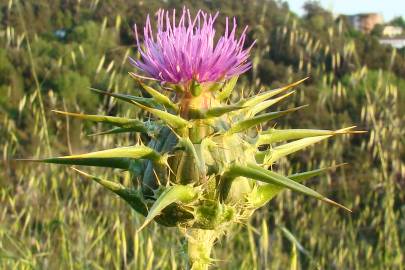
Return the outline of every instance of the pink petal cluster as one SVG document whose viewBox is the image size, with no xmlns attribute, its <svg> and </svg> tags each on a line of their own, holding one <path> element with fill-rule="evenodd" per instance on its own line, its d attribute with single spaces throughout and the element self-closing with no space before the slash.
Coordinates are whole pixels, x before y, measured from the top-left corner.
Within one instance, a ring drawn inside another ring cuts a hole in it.
<svg viewBox="0 0 405 270">
<path fill-rule="evenodd" d="M 248 59 L 250 50 L 254 43 L 247 49 L 243 49 L 246 37 L 247 26 L 237 40 L 236 33 L 236 20 L 234 17 L 232 30 L 229 29 L 229 19 L 226 18 L 225 33 L 215 42 L 215 34 L 214 23 L 218 16 L 218 12 L 213 16 L 200 10 L 194 18 L 191 17 L 189 10 L 184 8 L 180 20 L 176 23 L 176 11 L 171 12 L 160 9 L 157 13 L 157 31 L 156 36 L 154 36 L 151 25 L 150 19 L 148 15 L 144 29 L 144 41 L 142 47 L 139 41 L 136 25 L 135 26 L 135 32 L 138 49 L 141 56 L 141 60 L 130 59 L 132 64 L 148 76 L 165 83 L 182 84 L 195 80 L 200 83 L 209 82 L 214 82 L 241 74 L 251 68 L 251 63 Z"/>
</svg>

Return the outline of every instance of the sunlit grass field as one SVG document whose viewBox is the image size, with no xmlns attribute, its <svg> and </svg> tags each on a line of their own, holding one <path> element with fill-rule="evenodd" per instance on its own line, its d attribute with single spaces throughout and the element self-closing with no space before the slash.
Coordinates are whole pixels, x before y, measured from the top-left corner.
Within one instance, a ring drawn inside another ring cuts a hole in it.
<svg viewBox="0 0 405 270">
<path fill-rule="evenodd" d="M 277 169 L 287 173 L 345 163 L 326 175 L 310 180 L 305 184 L 354 210 L 350 214 L 302 195 L 285 191 L 269 205 L 257 212 L 247 225 L 241 224 L 215 248 L 213 269 L 403 269 L 405 238 L 405 151 L 405 115 L 405 80 L 397 77 L 389 70 L 372 70 L 364 66 L 355 69 L 347 75 L 339 78 L 333 71 L 342 65 L 341 59 L 355 59 L 359 53 L 354 43 L 347 40 L 334 49 L 332 40 L 315 41 L 305 29 L 297 27 L 293 19 L 285 18 L 285 25 L 275 31 L 278 44 L 268 44 L 260 25 L 253 29 L 258 42 L 252 56 L 254 66 L 252 72 L 243 79 L 233 98 L 291 82 L 299 76 L 309 75 L 313 78 L 307 85 L 297 88 L 293 103 L 311 105 L 301 112 L 296 113 L 277 123 L 280 127 L 337 129 L 342 126 L 356 125 L 369 133 L 353 137 L 343 136 L 317 145 L 280 162 Z M 110 91 L 134 93 L 138 91 L 127 74 L 130 67 L 126 59 L 135 52 L 133 46 L 119 45 L 118 38 L 123 19 L 118 13 L 104 18 L 100 24 L 88 24 L 65 47 L 52 51 L 52 43 L 34 33 L 28 33 L 29 25 L 19 2 L 9 1 L 3 10 L 17 14 L 20 21 L 18 28 L 11 24 L 0 30 L 0 44 L 19 57 L 28 68 L 23 73 L 32 83 L 27 90 L 20 89 L 28 83 L 11 81 L 9 87 L 0 88 L 3 104 L 0 108 L 0 151 L 2 158 L 0 173 L 0 269 L 185 269 L 184 251 L 178 248 L 183 240 L 176 229 L 165 229 L 153 223 L 137 235 L 136 231 L 144 220 L 116 196 L 77 174 L 68 167 L 20 162 L 12 159 L 27 157 L 31 158 L 87 151 L 134 144 L 138 139 L 136 134 L 93 136 L 87 136 L 100 130 L 100 126 L 83 124 L 76 120 L 55 115 L 50 110 L 57 109 L 90 113 L 102 113 L 137 116 L 140 111 L 112 99 L 102 98 L 90 93 L 88 86 Z M 286 80 L 269 85 L 262 83 L 264 75 L 258 72 L 262 57 L 269 49 L 284 45 L 303 52 L 296 71 L 291 68 Z M 127 185 L 131 179 L 126 172 L 86 168 L 90 172 Z M 56 74 L 61 77 L 73 76 L 72 80 L 57 82 L 72 92 L 58 92 L 45 81 Z M 320 54 L 326 63 L 315 65 L 303 55 Z M 338 26 L 330 29 L 331 37 L 341 38 Z M 93 80 L 87 81 L 74 77 L 87 72 Z M 97 34 L 97 39 L 85 37 L 90 30 Z M 45 53 L 53 56 L 49 61 L 42 57 Z M 95 10 L 98 1 L 89 1 Z M 332 66 L 332 71 L 326 69 L 327 64 Z"/>
</svg>

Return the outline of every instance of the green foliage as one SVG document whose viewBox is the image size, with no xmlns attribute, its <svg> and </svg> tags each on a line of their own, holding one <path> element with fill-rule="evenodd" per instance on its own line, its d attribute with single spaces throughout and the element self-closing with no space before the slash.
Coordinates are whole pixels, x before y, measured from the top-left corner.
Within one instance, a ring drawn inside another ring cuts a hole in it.
<svg viewBox="0 0 405 270">
<path fill-rule="evenodd" d="M 62 94 L 62 96 L 68 103 L 75 104 L 75 103 L 80 105 L 80 107 L 87 108 L 94 108 L 98 101 L 97 97 L 93 96 L 90 91 L 87 90 L 91 85 L 88 77 L 83 76 L 76 72 L 68 70 L 68 71 L 61 74 L 55 80 L 55 90 Z"/>
<path fill-rule="evenodd" d="M 390 21 L 390 24 L 395 26 L 402 27 L 404 30 L 405 28 L 405 20 L 403 16 L 400 16 L 396 17 Z"/>
</svg>

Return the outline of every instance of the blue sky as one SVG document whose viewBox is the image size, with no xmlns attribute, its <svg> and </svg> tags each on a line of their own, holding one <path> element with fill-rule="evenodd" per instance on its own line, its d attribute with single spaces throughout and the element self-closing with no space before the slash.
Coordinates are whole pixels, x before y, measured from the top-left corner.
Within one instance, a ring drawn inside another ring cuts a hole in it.
<svg viewBox="0 0 405 270">
<path fill-rule="evenodd" d="M 345 14 L 351 14 L 372 12 L 376 12 L 382 14 L 385 20 L 388 21 L 397 16 L 405 16 L 405 0 L 321 0 L 320 2 L 325 9 L 331 10 L 336 13 Z M 304 14 L 303 13 L 302 6 L 307 1 L 303 0 L 285 0 L 289 5 L 291 10 L 300 15 Z"/>
</svg>

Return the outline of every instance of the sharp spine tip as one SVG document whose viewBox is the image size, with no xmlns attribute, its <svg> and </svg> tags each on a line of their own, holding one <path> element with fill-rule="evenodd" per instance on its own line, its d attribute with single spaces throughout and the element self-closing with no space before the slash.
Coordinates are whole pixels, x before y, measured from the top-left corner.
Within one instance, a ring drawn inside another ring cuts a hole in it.
<svg viewBox="0 0 405 270">
<path fill-rule="evenodd" d="M 349 163 L 343 162 L 345 163 L 341 163 L 334 165 L 336 164 L 331 165 L 330 168 L 331 169 L 335 169 L 345 166 L 349 165 Z"/>
<path fill-rule="evenodd" d="M 325 197 L 322 200 L 328 203 L 343 209 L 351 213 L 352 213 L 352 210 L 348 208 L 343 205 L 336 202 Z"/>
<path fill-rule="evenodd" d="M 90 175 L 72 166 L 71 168 L 70 166 L 70 168 L 78 173 L 83 176 L 90 177 L 92 177 Z"/>
</svg>

